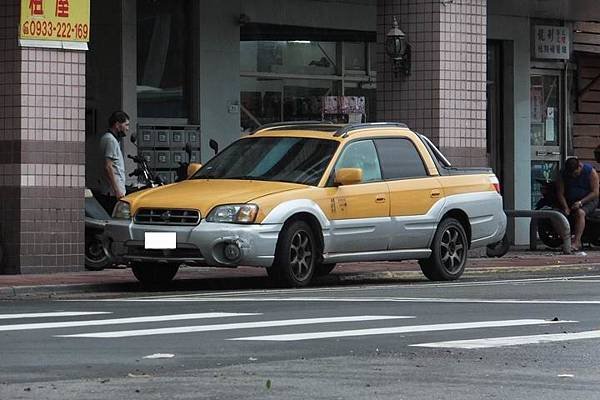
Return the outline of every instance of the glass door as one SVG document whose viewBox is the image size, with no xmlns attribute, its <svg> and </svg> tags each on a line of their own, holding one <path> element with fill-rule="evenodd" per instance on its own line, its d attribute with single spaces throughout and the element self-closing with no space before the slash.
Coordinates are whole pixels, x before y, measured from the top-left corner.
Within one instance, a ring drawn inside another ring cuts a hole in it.
<svg viewBox="0 0 600 400">
<path fill-rule="evenodd" d="M 541 196 L 541 184 L 557 178 L 561 160 L 562 130 L 562 119 L 564 115 L 562 104 L 562 76 L 561 71 L 547 70 L 532 70 L 530 80 L 530 117 L 531 123 L 530 127 L 531 153 L 531 201 L 533 209 Z"/>
</svg>

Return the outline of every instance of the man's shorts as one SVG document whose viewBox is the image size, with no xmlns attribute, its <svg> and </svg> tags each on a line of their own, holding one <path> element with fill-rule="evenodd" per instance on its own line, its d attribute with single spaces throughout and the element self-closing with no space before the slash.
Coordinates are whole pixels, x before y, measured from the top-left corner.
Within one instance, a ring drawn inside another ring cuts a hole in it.
<svg viewBox="0 0 600 400">
<path fill-rule="evenodd" d="M 598 199 L 595 199 L 595 200 L 587 202 L 588 203 L 583 204 L 581 208 L 586 214 L 586 216 L 591 215 L 598 206 Z"/>
</svg>

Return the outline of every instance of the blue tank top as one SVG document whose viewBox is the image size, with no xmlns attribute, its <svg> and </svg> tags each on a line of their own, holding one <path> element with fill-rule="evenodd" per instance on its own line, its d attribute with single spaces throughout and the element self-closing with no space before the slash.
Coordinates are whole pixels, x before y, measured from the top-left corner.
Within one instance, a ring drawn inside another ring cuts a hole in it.
<svg viewBox="0 0 600 400">
<path fill-rule="evenodd" d="M 593 168 L 590 164 L 583 164 L 581 174 L 577 177 L 565 177 L 565 196 L 568 203 L 570 204 L 581 199 L 591 192 L 590 176 L 592 172 Z"/>
</svg>

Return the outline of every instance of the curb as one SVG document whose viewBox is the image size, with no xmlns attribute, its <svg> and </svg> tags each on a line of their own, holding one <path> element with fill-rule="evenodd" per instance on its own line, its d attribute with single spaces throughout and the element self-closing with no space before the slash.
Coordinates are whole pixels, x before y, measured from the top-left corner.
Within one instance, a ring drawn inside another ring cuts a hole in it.
<svg viewBox="0 0 600 400">
<path fill-rule="evenodd" d="M 126 291 L 146 293 L 137 282 L 117 282 L 115 283 L 88 283 L 0 287 L 0 300 L 6 300 L 30 297 L 52 297 L 56 295 L 91 293 L 121 292 Z M 386 283 L 405 280 L 416 281 L 427 281 L 419 270 L 398 271 L 354 272 L 338 274 L 331 274 L 317 279 L 313 286 L 326 286 L 332 284 Z M 600 274 L 600 264 L 592 263 L 585 264 L 566 264 L 535 266 L 476 267 L 466 269 L 463 278 L 473 278 L 488 274 L 510 273 L 519 272 L 523 273 L 572 272 L 594 272 Z M 215 278 L 203 280 L 202 288 L 194 290 L 218 290 L 235 285 L 238 289 L 253 288 L 252 283 L 258 280 L 265 281 L 267 277 L 235 277 L 233 278 Z M 176 287 L 169 291 L 186 290 L 185 285 L 190 283 L 194 279 L 178 280 L 180 288 Z"/>
</svg>

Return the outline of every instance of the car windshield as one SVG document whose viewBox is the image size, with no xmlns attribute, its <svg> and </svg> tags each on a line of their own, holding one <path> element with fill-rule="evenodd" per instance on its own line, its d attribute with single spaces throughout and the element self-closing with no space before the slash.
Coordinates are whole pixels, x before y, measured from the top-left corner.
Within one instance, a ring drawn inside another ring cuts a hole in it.
<svg viewBox="0 0 600 400">
<path fill-rule="evenodd" d="M 333 140 L 291 137 L 260 137 L 240 139 L 213 158 L 194 175 L 191 179 L 240 179 L 290 182 L 311 185 L 317 185 L 338 146 L 338 142 Z"/>
</svg>

